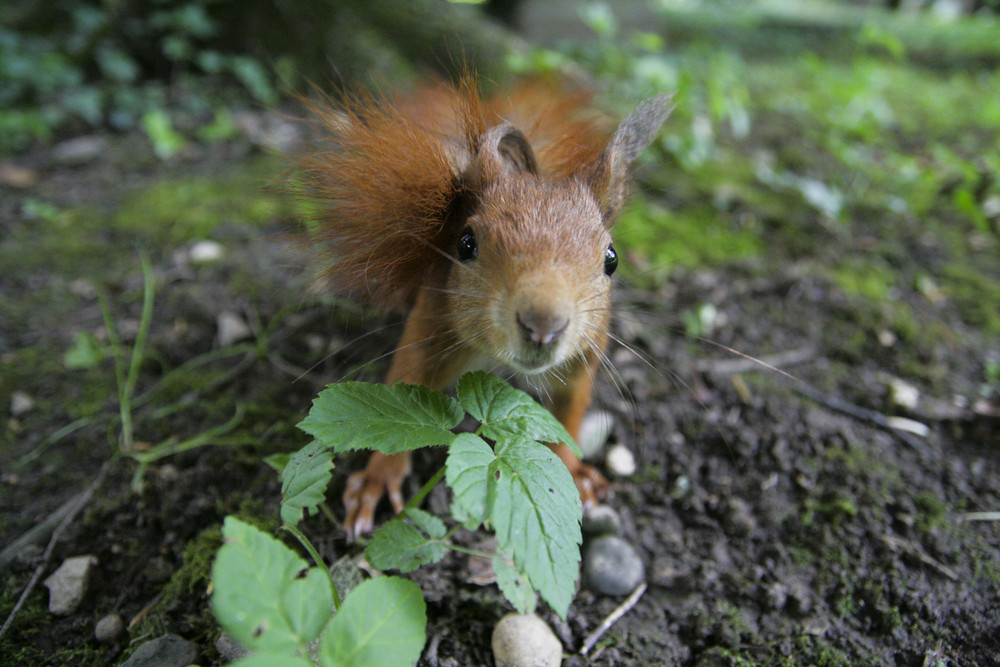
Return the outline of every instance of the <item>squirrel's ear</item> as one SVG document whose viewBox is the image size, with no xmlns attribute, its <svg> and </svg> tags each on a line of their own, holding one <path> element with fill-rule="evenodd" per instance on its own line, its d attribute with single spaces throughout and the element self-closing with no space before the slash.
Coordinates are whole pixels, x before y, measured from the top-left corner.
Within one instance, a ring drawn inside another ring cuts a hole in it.
<svg viewBox="0 0 1000 667">
<path fill-rule="evenodd" d="M 671 102 L 673 94 L 664 94 L 642 101 L 619 126 L 606 149 L 592 170 L 588 179 L 589 185 L 606 221 L 613 222 L 625 199 L 628 168 L 643 150 L 652 142 L 660 128 L 673 109 Z"/>
<path fill-rule="evenodd" d="M 494 178 L 506 173 L 526 173 L 537 174 L 537 163 L 533 152 L 526 138 L 520 131 L 510 124 L 501 124 L 488 130 L 480 136 L 475 162 L 478 177 L 482 179 Z"/>
</svg>

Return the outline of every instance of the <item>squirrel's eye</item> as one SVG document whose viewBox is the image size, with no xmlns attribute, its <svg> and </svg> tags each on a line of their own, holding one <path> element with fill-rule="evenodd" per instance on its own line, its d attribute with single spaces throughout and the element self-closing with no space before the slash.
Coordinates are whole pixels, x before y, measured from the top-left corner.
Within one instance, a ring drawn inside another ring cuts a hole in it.
<svg viewBox="0 0 1000 667">
<path fill-rule="evenodd" d="M 469 261 L 477 258 L 478 252 L 477 241 L 474 233 L 471 228 L 467 227 L 463 229 L 458 241 L 457 250 L 458 259 L 462 261 Z"/>
<path fill-rule="evenodd" d="M 618 265 L 618 255 L 612 246 L 609 246 L 606 251 L 604 263 L 604 271 L 607 276 L 612 276 Z"/>
</svg>

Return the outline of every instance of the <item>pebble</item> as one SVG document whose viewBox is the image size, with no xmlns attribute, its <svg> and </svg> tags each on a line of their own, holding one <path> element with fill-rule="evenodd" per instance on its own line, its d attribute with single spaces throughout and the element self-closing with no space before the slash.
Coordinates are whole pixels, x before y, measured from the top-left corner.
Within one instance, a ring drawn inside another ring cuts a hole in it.
<svg viewBox="0 0 1000 667">
<path fill-rule="evenodd" d="M 215 644 L 215 647 L 221 657 L 228 663 L 233 662 L 249 655 L 250 651 L 237 642 L 232 636 L 225 632 L 221 632 Z"/>
<path fill-rule="evenodd" d="M 52 155 L 55 162 L 66 165 L 80 165 L 94 161 L 106 148 L 108 142 L 99 136 L 83 136 L 61 142 L 53 148 Z"/>
<path fill-rule="evenodd" d="M 122 636 L 125 630 L 125 625 L 121 616 L 116 613 L 112 613 L 105 616 L 98 621 L 95 627 L 95 637 L 99 642 L 109 644 L 114 643 L 118 638 Z"/>
<path fill-rule="evenodd" d="M 578 439 L 578 444 L 585 458 L 590 458 L 601 452 L 614 427 L 614 415 L 606 411 L 593 411 L 586 414 L 581 424 Z"/>
<path fill-rule="evenodd" d="M 223 247 L 218 242 L 207 240 L 195 242 L 188 251 L 188 257 L 191 262 L 195 264 L 204 264 L 214 262 L 220 259 L 223 254 Z"/>
<path fill-rule="evenodd" d="M 22 391 L 16 391 L 11 394 L 10 407 L 11 416 L 18 417 L 28 412 L 34 407 L 35 403 L 31 396 Z"/>
<path fill-rule="evenodd" d="M 911 411 L 915 409 L 919 402 L 920 392 L 916 387 L 898 378 L 894 378 L 889 381 L 889 399 L 892 405 Z"/>
<path fill-rule="evenodd" d="M 226 347 L 251 336 L 252 332 L 250 328 L 240 316 L 230 311 L 224 311 L 218 314 L 217 321 L 218 339 L 220 347 Z"/>
<path fill-rule="evenodd" d="M 613 474 L 619 477 L 627 477 L 633 475 L 636 471 L 637 467 L 634 455 L 628 448 L 621 444 L 616 444 L 609 449 L 606 455 L 605 464 L 609 471 Z"/>
<path fill-rule="evenodd" d="M 49 612 L 58 615 L 68 615 L 76 610 L 85 596 L 93 570 L 97 563 L 96 557 L 89 555 L 67 558 L 58 569 L 45 580 L 44 584 L 49 590 L 50 595 L 49 604 Z"/>
<path fill-rule="evenodd" d="M 551 629 L 544 621 L 534 614 L 526 615 L 511 613 L 503 617 L 494 629 L 492 636 L 492 648 L 497 667 L 558 667 L 562 661 L 562 645 Z"/>
<path fill-rule="evenodd" d="M 627 595 L 645 579 L 645 568 L 642 561 L 634 547 L 622 538 L 612 535 L 605 535 L 590 542 L 584 549 L 582 572 L 584 584 L 591 590 L 600 594 L 615 596 Z"/>
<path fill-rule="evenodd" d="M 125 663 L 120 663 L 119 667 L 186 667 L 196 662 L 198 658 L 198 647 L 176 635 L 168 634 L 141 644 Z"/>
<path fill-rule="evenodd" d="M 615 535 L 620 533 L 622 524 L 621 519 L 617 512 L 610 506 L 604 504 L 591 507 L 584 514 L 582 524 L 582 530 L 584 535 L 593 537 L 610 534 Z"/>
</svg>

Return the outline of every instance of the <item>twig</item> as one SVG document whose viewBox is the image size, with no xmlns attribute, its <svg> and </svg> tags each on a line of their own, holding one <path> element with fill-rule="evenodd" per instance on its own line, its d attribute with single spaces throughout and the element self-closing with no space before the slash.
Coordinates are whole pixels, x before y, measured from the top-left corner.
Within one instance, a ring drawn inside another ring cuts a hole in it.
<svg viewBox="0 0 1000 667">
<path fill-rule="evenodd" d="M 796 392 L 829 408 L 860 420 L 870 422 L 891 432 L 920 454 L 930 457 L 934 457 L 932 451 L 923 445 L 920 439 L 914 435 L 914 424 L 920 423 L 887 416 L 877 411 L 868 409 L 848 402 L 836 397 L 824 394 L 808 385 L 803 384 L 796 387 Z"/>
<path fill-rule="evenodd" d="M 961 520 L 966 522 L 983 521 L 1000 521 L 1000 511 L 985 511 L 981 512 L 969 512 L 962 515 Z"/>
<path fill-rule="evenodd" d="M 40 562 L 18 600 L 15 604 L 0 630 L 0 640 L 5 635 L 11 626 L 17 614 L 43 574 L 54 550 L 62 534 L 91 499 L 99 486 L 103 483 L 111 462 L 106 460 L 95 479 L 85 491 L 77 495 L 74 502 L 53 532 Z"/>
<path fill-rule="evenodd" d="M 619 606 L 606 617 L 599 626 L 586 637 L 579 653 L 585 656 L 608 629 L 630 610 L 632 609 L 647 589 L 647 584 L 642 581 L 633 591 Z"/>
<path fill-rule="evenodd" d="M 891 535 L 885 534 L 881 536 L 882 542 L 895 552 L 901 551 L 912 556 L 922 563 L 930 567 L 949 579 L 953 581 L 959 580 L 959 575 L 953 570 L 944 565 L 926 553 L 919 544 Z"/>
</svg>

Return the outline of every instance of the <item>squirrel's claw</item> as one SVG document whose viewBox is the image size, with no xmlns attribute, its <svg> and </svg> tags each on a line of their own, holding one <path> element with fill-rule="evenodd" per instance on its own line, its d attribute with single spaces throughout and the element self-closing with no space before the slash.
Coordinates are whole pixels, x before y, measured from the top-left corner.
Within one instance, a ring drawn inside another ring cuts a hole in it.
<svg viewBox="0 0 1000 667">
<path fill-rule="evenodd" d="M 383 495 L 387 495 L 395 513 L 400 512 L 404 506 L 401 482 L 409 473 L 409 456 L 403 455 L 384 456 L 376 452 L 369 461 L 365 469 L 351 474 L 348 478 L 342 498 L 346 509 L 345 530 L 349 541 L 355 540 L 358 536 L 371 532 L 374 526 L 375 510 Z"/>
</svg>

